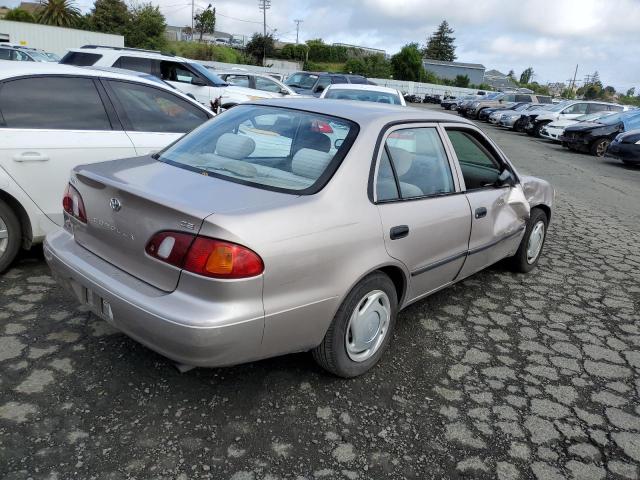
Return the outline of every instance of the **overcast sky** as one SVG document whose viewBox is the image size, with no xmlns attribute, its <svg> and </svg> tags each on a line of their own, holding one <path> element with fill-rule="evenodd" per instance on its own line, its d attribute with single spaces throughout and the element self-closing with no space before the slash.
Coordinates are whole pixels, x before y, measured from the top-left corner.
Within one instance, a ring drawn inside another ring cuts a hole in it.
<svg viewBox="0 0 640 480">
<path fill-rule="evenodd" d="M 341 42 L 384 49 L 389 53 L 396 53 L 404 43 L 412 42 L 425 43 L 427 37 L 444 18 L 455 30 L 458 61 L 483 64 L 488 69 L 497 69 L 506 74 L 512 68 L 519 75 L 524 68 L 533 67 L 537 82 L 565 81 L 573 76 L 575 66 L 579 63 L 578 80 L 598 70 L 605 86 L 609 84 L 623 91 L 633 86 L 640 91 L 640 0 L 359 0 L 271 0 L 271 8 L 266 15 L 269 30 L 277 29 L 276 38 L 285 41 L 295 41 L 295 19 L 302 19 L 300 41 L 320 37 L 328 43 Z M 249 35 L 262 29 L 262 15 L 257 0 L 213 0 L 218 13 L 216 29 L 224 32 Z M 151 0 L 158 4 L 170 25 L 184 26 L 190 24 L 191 4 L 189 0 Z M 77 0 L 83 10 L 89 10 L 92 0 Z M 195 0 L 196 9 L 206 8 L 208 1 Z"/>
</svg>

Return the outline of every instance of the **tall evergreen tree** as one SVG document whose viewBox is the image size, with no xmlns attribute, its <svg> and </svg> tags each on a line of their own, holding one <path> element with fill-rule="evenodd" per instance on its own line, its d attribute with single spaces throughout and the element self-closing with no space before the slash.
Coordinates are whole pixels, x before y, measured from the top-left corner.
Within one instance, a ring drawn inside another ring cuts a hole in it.
<svg viewBox="0 0 640 480">
<path fill-rule="evenodd" d="M 455 54 L 455 47 L 454 42 L 456 38 L 451 35 L 455 32 L 449 25 L 447 21 L 443 20 L 436 31 L 428 38 L 426 47 L 424 48 L 423 53 L 424 57 L 437 60 L 453 62 L 457 58 Z"/>
<path fill-rule="evenodd" d="M 126 31 L 129 22 L 131 18 L 131 14 L 127 6 L 123 0 L 96 0 L 90 15 L 90 22 L 91 28 L 97 31 L 105 33 L 122 34 Z"/>
</svg>

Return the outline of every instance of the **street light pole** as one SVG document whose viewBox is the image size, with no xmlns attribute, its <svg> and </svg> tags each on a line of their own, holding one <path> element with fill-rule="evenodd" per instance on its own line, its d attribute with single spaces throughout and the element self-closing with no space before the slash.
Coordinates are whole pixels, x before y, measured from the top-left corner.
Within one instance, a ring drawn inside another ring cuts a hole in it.
<svg viewBox="0 0 640 480">
<path fill-rule="evenodd" d="M 294 20 L 294 21 L 296 24 L 296 45 L 299 44 L 299 33 L 300 23 L 303 23 L 303 20 L 299 19 Z"/>
</svg>

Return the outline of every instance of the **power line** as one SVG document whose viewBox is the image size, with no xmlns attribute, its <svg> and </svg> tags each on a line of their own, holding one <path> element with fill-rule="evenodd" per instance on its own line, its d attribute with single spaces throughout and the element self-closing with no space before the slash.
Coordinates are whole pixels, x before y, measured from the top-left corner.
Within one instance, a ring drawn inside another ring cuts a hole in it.
<svg viewBox="0 0 640 480">
<path fill-rule="evenodd" d="M 254 21 L 241 19 L 232 17 L 218 13 L 215 14 L 218 16 L 219 16 L 230 19 L 243 22 L 252 23 L 261 24 L 264 22 L 260 21 Z"/>
</svg>

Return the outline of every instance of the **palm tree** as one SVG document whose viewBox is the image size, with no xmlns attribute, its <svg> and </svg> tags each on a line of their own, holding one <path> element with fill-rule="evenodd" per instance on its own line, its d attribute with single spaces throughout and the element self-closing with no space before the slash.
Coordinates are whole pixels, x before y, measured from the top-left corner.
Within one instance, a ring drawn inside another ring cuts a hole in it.
<svg viewBox="0 0 640 480">
<path fill-rule="evenodd" d="M 41 0 L 41 6 L 38 12 L 38 22 L 42 24 L 55 26 L 68 27 L 73 26 L 80 17 L 81 13 L 79 9 L 73 4 L 71 0 Z"/>
</svg>

